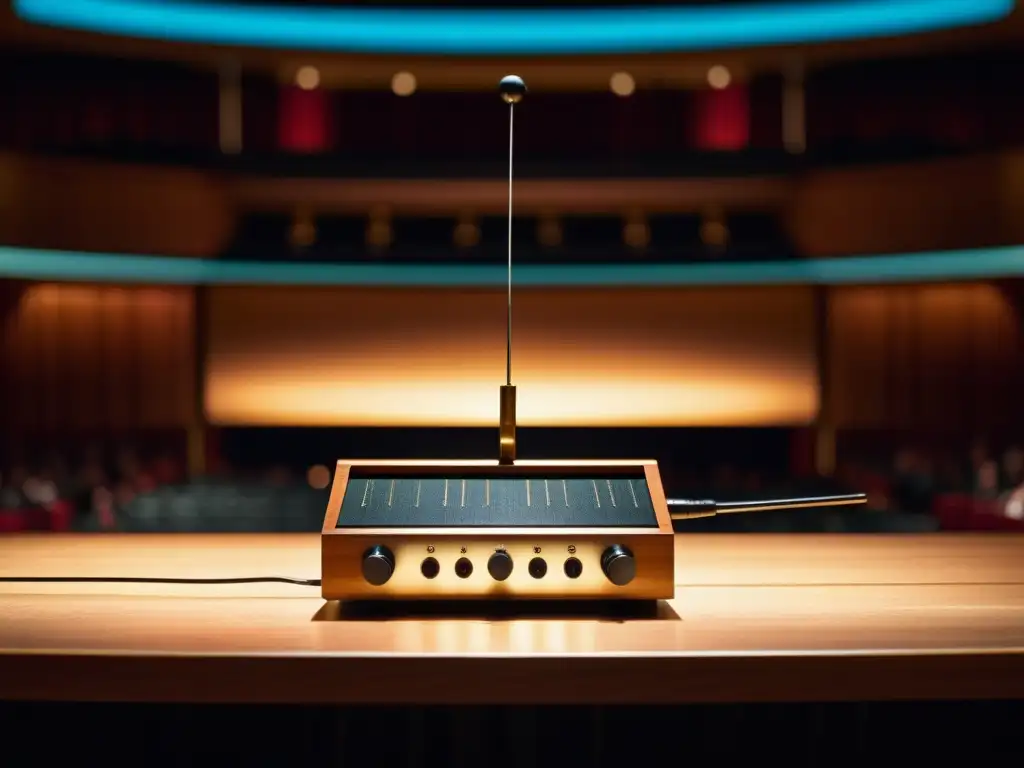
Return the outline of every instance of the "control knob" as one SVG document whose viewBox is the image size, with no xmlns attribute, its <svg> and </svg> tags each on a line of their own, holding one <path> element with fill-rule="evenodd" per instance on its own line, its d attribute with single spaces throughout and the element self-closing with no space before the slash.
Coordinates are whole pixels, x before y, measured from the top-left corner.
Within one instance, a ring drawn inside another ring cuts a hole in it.
<svg viewBox="0 0 1024 768">
<path fill-rule="evenodd" d="M 513 560 L 506 550 L 500 549 L 494 552 L 488 560 L 487 567 L 489 573 L 496 581 L 504 581 L 511 575 L 513 568 Z"/>
<path fill-rule="evenodd" d="M 635 578 L 636 572 L 635 558 L 630 550 L 620 545 L 611 545 L 603 553 L 601 559 L 602 569 L 609 581 L 618 586 L 624 586 L 628 584 Z"/>
<path fill-rule="evenodd" d="M 362 561 L 362 573 L 367 582 L 375 586 L 380 586 L 386 583 L 394 573 L 395 561 L 393 553 L 385 546 L 378 545 L 370 548 L 364 553 Z"/>
</svg>

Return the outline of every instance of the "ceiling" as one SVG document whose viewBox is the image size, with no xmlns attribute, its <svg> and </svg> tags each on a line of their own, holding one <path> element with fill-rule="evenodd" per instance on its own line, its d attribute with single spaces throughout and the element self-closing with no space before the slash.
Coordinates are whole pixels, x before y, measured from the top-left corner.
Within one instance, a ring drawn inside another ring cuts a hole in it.
<svg viewBox="0 0 1024 768">
<path fill-rule="evenodd" d="M 639 87 L 687 87 L 704 82 L 708 68 L 720 63 L 729 67 L 737 79 L 763 72 L 813 68 L 836 62 L 872 58 L 915 56 L 985 47 L 1010 46 L 1024 39 L 1024 15 L 1019 6 L 1006 20 L 982 26 L 894 38 L 682 53 L 561 56 L 442 56 L 305 52 L 247 47 L 167 42 L 55 29 L 27 24 L 14 17 L 10 0 L 0 0 L 0 45 L 38 50 L 71 51 L 121 57 L 177 61 L 204 68 L 219 68 L 231 64 L 292 77 L 299 66 L 312 65 L 320 69 L 321 83 L 329 87 L 388 88 L 396 71 L 413 71 L 420 89 L 491 89 L 499 78 L 515 70 L 536 89 L 606 89 L 611 73 L 624 70 L 631 74 Z"/>
</svg>

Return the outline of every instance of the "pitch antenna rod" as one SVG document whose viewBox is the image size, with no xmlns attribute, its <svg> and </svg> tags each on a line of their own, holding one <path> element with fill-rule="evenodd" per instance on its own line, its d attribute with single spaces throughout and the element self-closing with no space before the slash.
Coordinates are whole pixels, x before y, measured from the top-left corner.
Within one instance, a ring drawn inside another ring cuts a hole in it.
<svg viewBox="0 0 1024 768">
<path fill-rule="evenodd" d="M 507 310 L 506 359 L 506 382 L 500 390 L 499 443 L 499 461 L 503 464 L 513 464 L 516 456 L 516 390 L 512 383 L 512 233 L 513 211 L 513 155 L 514 115 L 515 105 L 522 101 L 527 89 L 523 79 L 512 74 L 503 78 L 499 84 L 499 90 L 502 100 L 509 105 L 508 182 L 508 228 L 507 251 Z"/>
</svg>

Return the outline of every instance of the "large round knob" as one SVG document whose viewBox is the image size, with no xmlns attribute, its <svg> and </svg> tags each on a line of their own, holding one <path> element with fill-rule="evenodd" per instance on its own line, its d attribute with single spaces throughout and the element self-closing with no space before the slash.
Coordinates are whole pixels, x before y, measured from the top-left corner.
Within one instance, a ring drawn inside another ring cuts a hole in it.
<svg viewBox="0 0 1024 768">
<path fill-rule="evenodd" d="M 631 551 L 620 545 L 612 545 L 606 549 L 602 555 L 601 562 L 602 568 L 609 581 L 618 586 L 624 586 L 628 584 L 635 578 L 636 570 L 635 559 Z"/>
<path fill-rule="evenodd" d="M 362 573 L 367 582 L 375 586 L 380 586 L 386 583 L 393 574 L 395 566 L 394 554 L 386 547 L 378 545 L 370 548 L 364 553 L 362 563 Z"/>
<path fill-rule="evenodd" d="M 487 564 L 489 574 L 497 581 L 504 581 L 511 575 L 513 568 L 513 560 L 506 550 L 496 550 L 490 557 Z"/>
</svg>

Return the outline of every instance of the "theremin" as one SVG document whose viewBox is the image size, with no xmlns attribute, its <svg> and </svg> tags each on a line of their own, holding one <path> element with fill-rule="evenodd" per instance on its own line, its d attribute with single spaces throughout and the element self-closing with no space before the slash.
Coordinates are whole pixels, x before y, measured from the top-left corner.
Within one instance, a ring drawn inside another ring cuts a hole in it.
<svg viewBox="0 0 1024 768">
<path fill-rule="evenodd" d="M 675 583 L 673 520 L 749 511 L 863 504 L 864 494 L 731 503 L 666 499 L 656 460 L 516 460 L 516 389 L 512 383 L 511 325 L 512 317 L 512 146 L 514 109 L 527 91 L 522 79 L 511 75 L 500 82 L 500 94 L 509 107 L 508 295 L 506 381 L 499 391 L 499 458 L 495 460 L 364 460 L 338 461 L 321 536 L 322 596 L 328 600 L 434 599 L 600 599 L 652 600 L 673 598 Z"/>
</svg>

